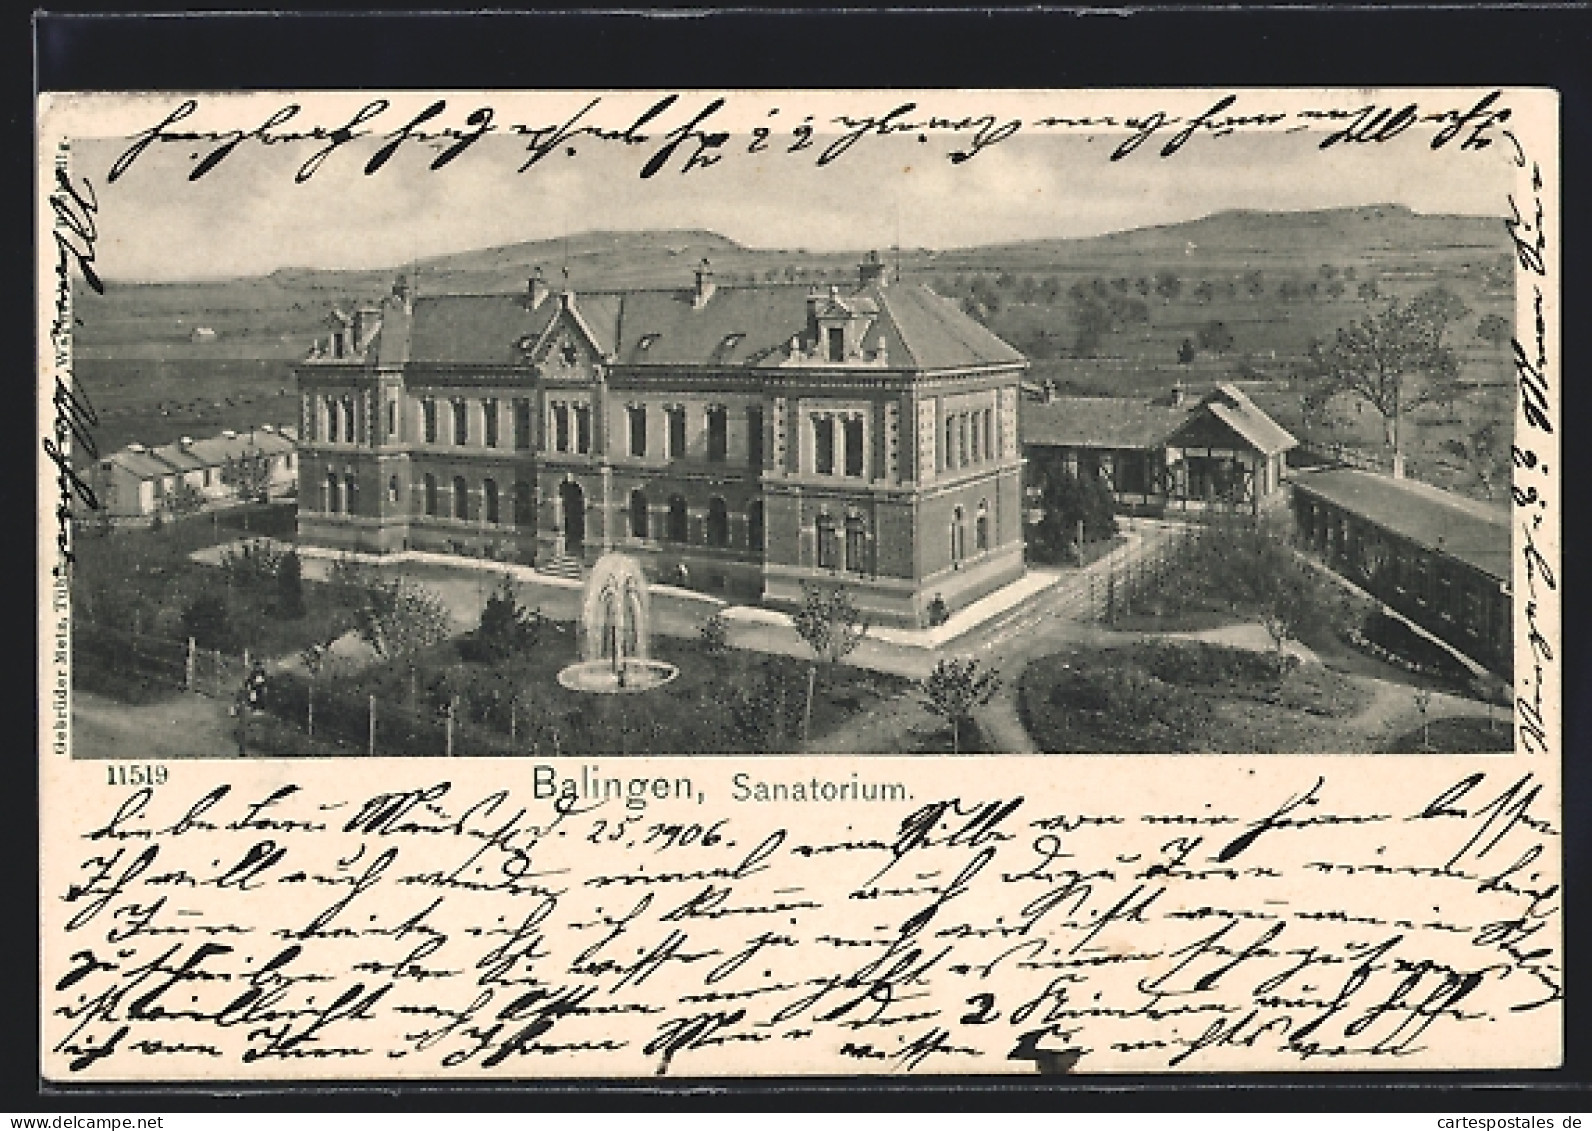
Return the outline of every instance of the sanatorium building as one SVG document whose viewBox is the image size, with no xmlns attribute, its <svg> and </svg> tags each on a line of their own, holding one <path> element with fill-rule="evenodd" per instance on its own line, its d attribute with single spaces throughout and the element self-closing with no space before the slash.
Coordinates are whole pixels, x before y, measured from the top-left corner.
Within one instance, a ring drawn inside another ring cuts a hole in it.
<svg viewBox="0 0 1592 1131">
<path fill-rule="evenodd" d="M 920 626 L 937 597 L 953 612 L 1023 573 L 1023 505 L 1018 417 L 1023 355 L 922 284 L 890 283 L 876 253 L 845 287 L 792 285 L 717 286 L 705 261 L 684 288 L 581 293 L 552 291 L 537 274 L 522 294 L 416 296 L 401 279 L 381 305 L 333 315 L 332 332 L 296 370 L 301 399 L 299 525 L 305 543 L 361 551 L 431 550 L 523 562 L 570 573 L 608 548 L 636 556 L 652 578 L 729 596 L 787 605 L 801 600 L 803 581 L 844 585 L 873 622 Z"/>
</svg>

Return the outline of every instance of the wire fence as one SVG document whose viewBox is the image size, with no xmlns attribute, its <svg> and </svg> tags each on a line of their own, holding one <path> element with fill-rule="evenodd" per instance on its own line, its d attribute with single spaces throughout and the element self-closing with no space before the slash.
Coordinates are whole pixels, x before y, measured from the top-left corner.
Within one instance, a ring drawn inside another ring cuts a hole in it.
<svg viewBox="0 0 1592 1131">
<path fill-rule="evenodd" d="M 243 707 L 244 687 L 257 658 L 198 646 L 195 642 L 80 623 L 74 627 L 73 658 L 74 686 L 134 704 L 185 691 L 224 702 L 239 721 L 239 744 L 257 753 L 456 757 L 560 754 L 568 750 L 598 749 L 622 755 L 655 747 L 660 732 L 641 706 L 595 696 L 589 710 L 573 717 L 556 713 L 535 696 L 442 694 L 417 682 L 404 699 L 376 695 L 336 678 L 318 678 L 308 671 L 273 664 L 258 711 Z"/>
</svg>

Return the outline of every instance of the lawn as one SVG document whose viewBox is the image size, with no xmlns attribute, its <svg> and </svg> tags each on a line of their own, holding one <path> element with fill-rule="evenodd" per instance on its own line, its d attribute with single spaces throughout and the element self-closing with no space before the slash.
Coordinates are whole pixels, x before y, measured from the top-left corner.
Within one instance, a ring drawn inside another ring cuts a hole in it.
<svg viewBox="0 0 1592 1131">
<path fill-rule="evenodd" d="M 1020 678 L 1019 701 L 1023 722 L 1040 748 L 1053 751 L 1218 752 L 1313 751 L 1352 749 L 1353 729 L 1344 723 L 1369 705 L 1370 695 L 1360 683 L 1318 664 L 1290 665 L 1282 672 L 1275 655 L 1198 642 L 1157 641 L 1101 647 L 1079 646 L 1028 665 Z"/>
<path fill-rule="evenodd" d="M 698 640 L 667 638 L 654 640 L 652 656 L 679 666 L 679 676 L 664 687 L 629 695 L 595 695 L 570 691 L 557 683 L 557 672 L 578 655 L 571 623 L 545 621 L 535 646 L 507 659 L 485 664 L 464 661 L 457 641 L 440 644 L 419 655 L 413 669 L 403 660 L 376 665 L 354 674 L 322 680 L 315 690 L 316 737 L 362 748 L 367 743 L 370 697 L 376 698 L 378 754 L 438 755 L 447 752 L 446 705 L 454 702 L 454 755 L 576 755 L 674 754 L 793 751 L 801 745 L 808 664 L 790 657 L 708 647 Z M 847 666 L 818 676 L 810 733 L 818 738 L 911 686 L 906 679 Z M 300 727 L 308 712 L 306 679 L 283 675 L 273 680 L 271 713 Z"/>
</svg>

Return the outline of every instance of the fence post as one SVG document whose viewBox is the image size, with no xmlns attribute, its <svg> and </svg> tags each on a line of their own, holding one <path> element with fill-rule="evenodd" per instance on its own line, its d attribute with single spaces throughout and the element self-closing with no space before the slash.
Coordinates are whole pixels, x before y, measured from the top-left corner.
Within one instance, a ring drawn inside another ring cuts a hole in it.
<svg viewBox="0 0 1592 1131">
<path fill-rule="evenodd" d="M 309 737 L 313 738 L 314 734 L 314 682 L 313 675 L 307 685 L 307 705 L 306 732 Z"/>
<path fill-rule="evenodd" d="M 368 755 L 373 757 L 375 753 L 376 733 L 376 695 L 370 694 L 368 701 Z"/>
<path fill-rule="evenodd" d="M 510 704 L 510 728 L 511 746 L 517 746 L 517 700 L 511 697 Z"/>
<path fill-rule="evenodd" d="M 184 689 L 191 692 L 196 690 L 195 685 L 195 639 L 190 635 L 187 639 L 184 666 Z"/>
<path fill-rule="evenodd" d="M 454 719 L 457 696 L 449 700 L 447 707 L 445 730 L 445 746 L 446 756 L 450 758 L 453 756 L 454 738 Z"/>
<path fill-rule="evenodd" d="M 246 672 L 250 669 L 250 654 L 249 649 L 245 647 L 242 654 L 243 666 Z"/>
</svg>

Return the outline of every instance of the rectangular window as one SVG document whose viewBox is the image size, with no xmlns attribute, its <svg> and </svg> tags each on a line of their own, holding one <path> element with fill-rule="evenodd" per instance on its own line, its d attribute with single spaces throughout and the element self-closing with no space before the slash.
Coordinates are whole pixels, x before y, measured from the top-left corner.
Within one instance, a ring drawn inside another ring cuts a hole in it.
<svg viewBox="0 0 1592 1131">
<path fill-rule="evenodd" d="M 847 519 L 845 534 L 846 567 L 850 572 L 859 573 L 867 572 L 866 556 L 867 552 L 867 539 L 864 525 L 861 519 Z"/>
<path fill-rule="evenodd" d="M 947 414 L 944 423 L 943 470 L 954 470 L 956 466 L 956 418 L 954 414 Z"/>
<path fill-rule="evenodd" d="M 970 460 L 975 463 L 981 462 L 982 456 L 980 419 L 981 413 L 975 412 L 972 417 L 972 426 L 970 430 Z"/>
<path fill-rule="evenodd" d="M 827 330 L 828 360 L 832 363 L 839 363 L 845 361 L 844 329 L 840 327 L 832 327 Z"/>
<path fill-rule="evenodd" d="M 555 451 L 566 452 L 570 450 L 570 428 L 569 407 L 565 404 L 553 404 L 554 439 L 553 446 Z"/>
<path fill-rule="evenodd" d="M 846 418 L 844 424 L 845 446 L 845 472 L 847 476 L 861 477 L 864 473 L 864 460 L 863 421 L 860 415 Z"/>
<path fill-rule="evenodd" d="M 466 446 L 469 441 L 469 433 L 467 403 L 463 398 L 457 398 L 452 402 L 453 418 L 453 441 L 456 446 Z"/>
<path fill-rule="evenodd" d="M 996 458 L 996 451 L 993 423 L 993 411 L 989 409 L 983 409 L 982 417 L 985 458 L 990 459 Z"/>
<path fill-rule="evenodd" d="M 668 458 L 674 460 L 686 458 L 687 450 L 685 409 L 677 406 L 667 410 L 668 432 Z"/>
<path fill-rule="evenodd" d="M 355 440 L 354 401 L 352 396 L 345 396 L 343 400 L 344 430 L 344 442 L 352 444 Z"/>
<path fill-rule="evenodd" d="M 528 450 L 531 446 L 531 406 L 528 399 L 515 399 L 514 404 L 514 447 L 518 450 Z"/>
<path fill-rule="evenodd" d="M 830 475 L 835 471 L 835 449 L 834 420 L 830 417 L 817 417 L 813 419 L 814 435 L 814 469 L 817 474 Z"/>
<path fill-rule="evenodd" d="M 832 569 L 840 569 L 840 541 L 836 525 L 833 519 L 827 516 L 823 516 L 818 519 L 816 530 L 817 538 L 817 555 L 819 568 Z"/>
<path fill-rule="evenodd" d="M 761 407 L 753 406 L 746 409 L 747 423 L 747 465 L 757 470 L 763 467 L 764 461 L 763 436 L 763 415 Z"/>
<path fill-rule="evenodd" d="M 497 399 L 490 398 L 483 401 L 484 427 L 484 435 L 483 440 L 485 447 L 496 448 L 499 442 L 499 407 Z"/>
<path fill-rule="evenodd" d="M 581 454 L 587 454 L 591 449 L 592 436 L 591 427 L 591 415 L 589 405 L 576 405 L 575 410 L 577 451 Z"/>
<path fill-rule="evenodd" d="M 724 462 L 727 455 L 727 410 L 722 406 L 710 406 L 706 414 L 707 436 L 707 458 L 714 462 Z"/>
<path fill-rule="evenodd" d="M 647 414 L 645 405 L 633 405 L 628 407 L 629 443 L 630 455 L 643 458 L 646 454 L 646 442 Z"/>
<path fill-rule="evenodd" d="M 438 441 L 438 420 L 437 403 L 432 398 L 427 398 L 423 404 L 424 441 L 433 444 Z"/>
<path fill-rule="evenodd" d="M 963 467 L 967 466 L 969 462 L 969 422 L 967 413 L 961 413 L 957 415 L 958 427 L 958 466 Z"/>
<path fill-rule="evenodd" d="M 399 431 L 398 420 L 398 403 L 390 400 L 387 404 L 387 436 L 389 440 L 397 440 Z"/>
</svg>

